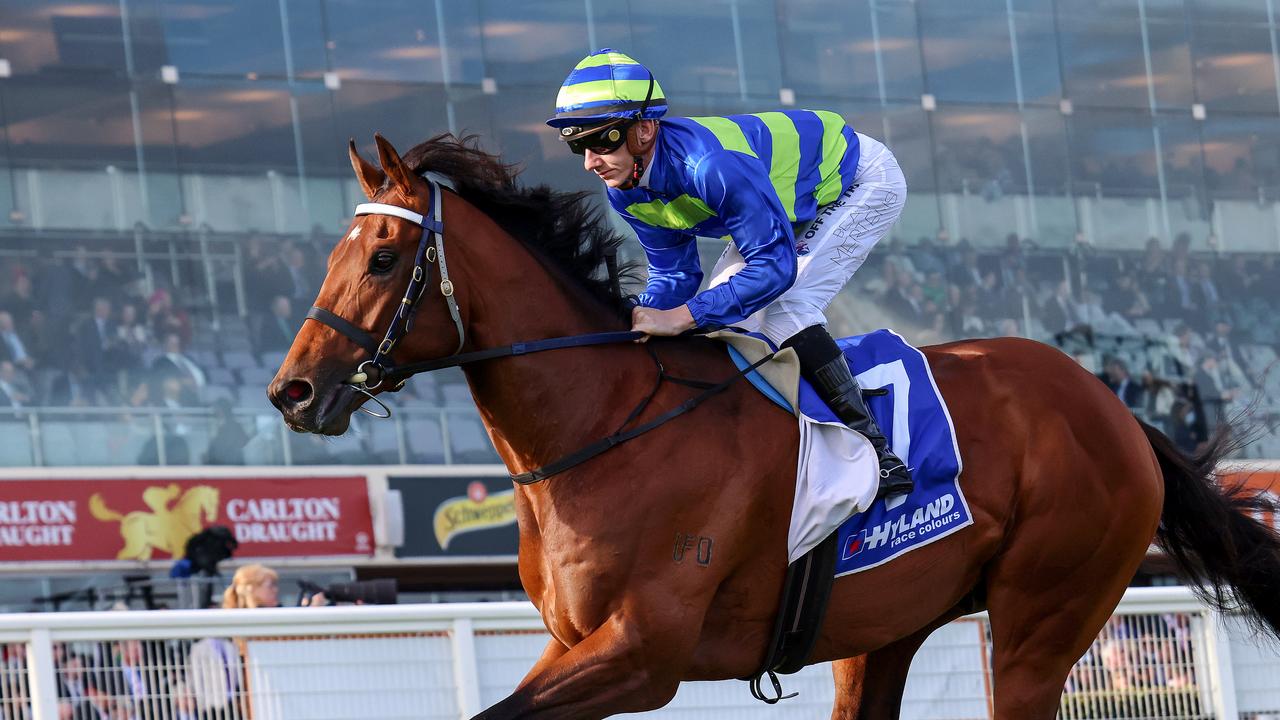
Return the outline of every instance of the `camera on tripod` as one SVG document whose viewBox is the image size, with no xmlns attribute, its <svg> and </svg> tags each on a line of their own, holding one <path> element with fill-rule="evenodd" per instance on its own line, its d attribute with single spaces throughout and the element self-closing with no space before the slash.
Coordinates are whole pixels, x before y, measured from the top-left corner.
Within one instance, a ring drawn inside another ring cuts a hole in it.
<svg viewBox="0 0 1280 720">
<path fill-rule="evenodd" d="M 326 599 L 332 602 L 347 602 L 371 605 L 388 605 L 397 603 L 398 584 L 395 579 L 389 578 L 341 583 L 333 583 L 324 587 L 306 580 L 300 580 L 298 583 L 301 590 L 297 604 L 301 604 L 304 597 L 323 592 Z"/>
</svg>

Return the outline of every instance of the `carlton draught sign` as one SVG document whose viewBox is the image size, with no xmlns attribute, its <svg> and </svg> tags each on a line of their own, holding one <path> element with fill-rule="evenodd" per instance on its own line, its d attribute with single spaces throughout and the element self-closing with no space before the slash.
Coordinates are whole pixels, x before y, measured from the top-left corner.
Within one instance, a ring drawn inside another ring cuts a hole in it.
<svg viewBox="0 0 1280 720">
<path fill-rule="evenodd" d="M 236 557 L 273 557 L 303 555 L 369 555 L 374 551 L 371 511 L 364 477 L 276 477 L 248 478 L 88 480 L 20 480 L 0 482 L 0 562 L 67 560 L 163 560 L 183 557 L 186 539 L 208 526 L 222 525 L 231 529 L 240 544 Z"/>
</svg>

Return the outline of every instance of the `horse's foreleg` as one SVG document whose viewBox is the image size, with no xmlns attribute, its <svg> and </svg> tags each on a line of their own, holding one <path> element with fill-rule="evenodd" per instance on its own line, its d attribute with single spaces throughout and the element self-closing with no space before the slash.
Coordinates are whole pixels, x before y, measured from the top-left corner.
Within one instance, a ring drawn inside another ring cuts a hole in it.
<svg viewBox="0 0 1280 720">
<path fill-rule="evenodd" d="M 472 720 L 590 720 L 622 713 L 651 710 L 664 706 L 674 695 L 697 640 L 698 632 L 688 627 L 658 627 L 645 623 L 643 632 L 629 620 L 614 618 L 563 654 L 547 663 L 539 662 L 540 669 L 530 675 L 512 695 L 477 716 Z"/>
</svg>

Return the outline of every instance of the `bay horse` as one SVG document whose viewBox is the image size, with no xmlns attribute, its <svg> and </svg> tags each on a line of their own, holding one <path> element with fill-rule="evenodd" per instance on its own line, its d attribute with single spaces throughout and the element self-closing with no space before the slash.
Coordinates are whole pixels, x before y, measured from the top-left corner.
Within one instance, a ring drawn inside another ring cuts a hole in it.
<svg viewBox="0 0 1280 720">
<path fill-rule="evenodd" d="M 1160 432 L 1139 422 L 1104 384 L 1055 348 L 1021 338 L 960 341 L 923 349 L 955 423 L 973 525 L 879 567 L 837 579 L 811 663 L 832 661 L 837 689 L 833 718 L 896 718 L 911 657 L 932 629 L 977 608 L 988 608 L 993 645 L 994 716 L 1000 720 L 1053 719 L 1067 675 L 1110 616 L 1154 538 L 1209 599 L 1225 604 L 1233 596 L 1259 626 L 1280 632 L 1280 537 L 1245 512 L 1263 501 L 1238 489 L 1220 489 L 1212 474 L 1223 443 L 1194 458 L 1185 456 Z M 798 450 L 796 419 L 742 381 L 691 411 L 550 479 L 516 486 L 520 578 L 553 639 L 514 692 L 476 718 L 597 718 L 658 708 L 670 701 L 680 682 L 752 676 L 763 661 L 782 589 Z M 627 304 L 603 268 L 620 241 L 584 194 L 518 186 L 513 170 L 469 141 L 442 134 L 401 155 L 382 136 L 375 136 L 380 168 L 348 147 L 353 169 L 374 210 L 358 216 L 332 251 L 316 304 L 323 311 L 301 329 L 267 392 L 290 428 L 300 432 L 340 435 L 369 396 L 395 387 L 366 379 L 376 337 L 409 307 L 413 325 L 377 354 L 406 364 L 541 339 L 629 329 Z M 544 466 L 614 432 L 654 386 L 654 353 L 669 374 L 720 382 L 737 369 L 713 340 L 695 337 L 581 347 L 474 362 L 463 371 L 494 446 L 513 476 Z M 641 423 L 677 408 L 698 390 L 664 382 L 633 422 Z M 677 562 L 672 539 L 706 538 L 706 562 Z M 446 264 L 448 281 L 424 283 L 416 262 Z M 448 192 L 423 177 L 430 170 L 453 180 Z M 443 231 L 435 247 L 426 241 L 422 224 Z"/>
</svg>

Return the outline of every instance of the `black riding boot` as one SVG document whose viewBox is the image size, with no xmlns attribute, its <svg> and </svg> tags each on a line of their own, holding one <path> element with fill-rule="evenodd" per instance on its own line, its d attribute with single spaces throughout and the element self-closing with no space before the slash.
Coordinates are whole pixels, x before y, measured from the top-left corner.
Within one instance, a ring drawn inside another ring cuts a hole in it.
<svg viewBox="0 0 1280 720">
<path fill-rule="evenodd" d="M 800 358 L 801 372 L 821 397 L 844 423 L 867 438 L 876 450 L 879 464 L 880 484 L 877 498 L 910 493 L 915 487 L 907 466 L 889 449 L 887 440 L 868 411 L 860 390 L 838 346 L 823 325 L 814 325 L 804 329 L 784 342 L 781 347 L 792 347 Z"/>
</svg>

